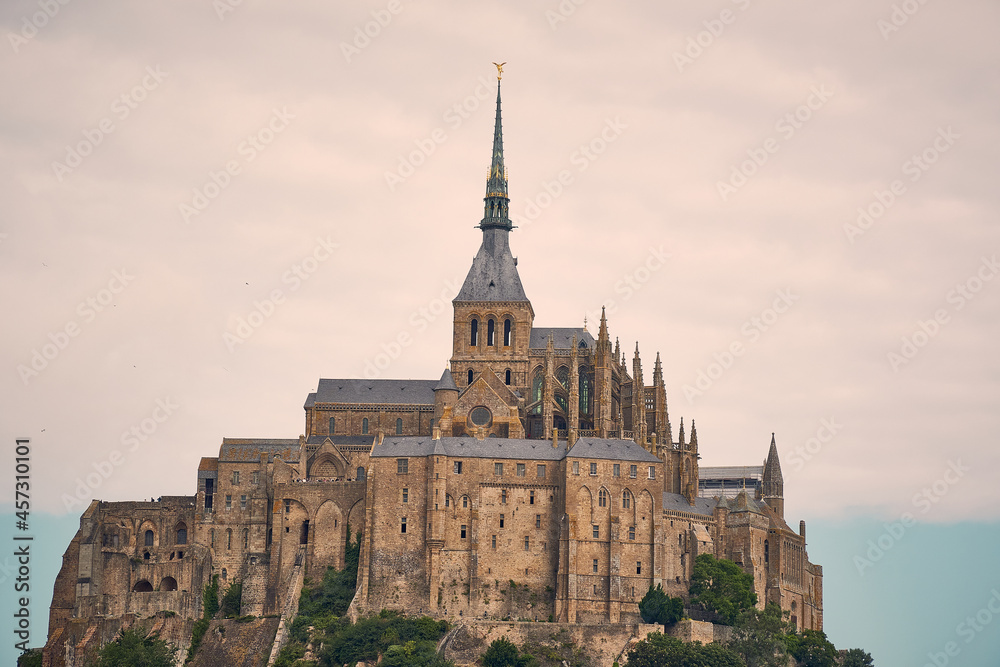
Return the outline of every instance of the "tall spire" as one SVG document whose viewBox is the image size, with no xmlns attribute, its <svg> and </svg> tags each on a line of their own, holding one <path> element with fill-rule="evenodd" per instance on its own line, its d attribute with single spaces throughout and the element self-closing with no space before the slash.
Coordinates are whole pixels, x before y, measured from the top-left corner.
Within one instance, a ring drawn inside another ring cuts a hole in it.
<svg viewBox="0 0 1000 667">
<path fill-rule="evenodd" d="M 764 467 L 762 477 L 762 496 L 764 501 L 777 512 L 779 516 L 783 516 L 783 479 L 774 435 L 773 432 L 768 455 Z"/>
<path fill-rule="evenodd" d="M 498 75 L 498 92 L 492 156 L 484 201 L 484 217 L 478 226 L 483 232 L 482 244 L 463 285 L 455 299 L 456 302 L 485 301 L 528 302 L 516 266 L 516 262 L 509 249 L 509 232 L 514 228 L 509 218 L 509 200 L 507 190 L 507 178 L 503 156 L 500 86 Z M 499 72 L 503 62 L 497 65 Z"/>
<path fill-rule="evenodd" d="M 509 218 L 509 204 L 506 169 L 504 165 L 501 111 L 500 76 L 498 74 L 498 91 L 497 95 L 495 124 L 491 162 L 487 181 L 484 212 L 484 217 L 479 226 L 485 232 L 490 229 L 500 229 L 508 232 L 514 228 Z"/>
</svg>

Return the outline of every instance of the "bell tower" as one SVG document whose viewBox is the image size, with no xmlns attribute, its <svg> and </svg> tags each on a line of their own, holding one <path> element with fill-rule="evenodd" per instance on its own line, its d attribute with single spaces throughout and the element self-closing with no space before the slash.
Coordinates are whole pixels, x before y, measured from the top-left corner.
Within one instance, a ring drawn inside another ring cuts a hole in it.
<svg viewBox="0 0 1000 667">
<path fill-rule="evenodd" d="M 509 235 L 514 227 L 510 221 L 507 173 L 504 164 L 500 90 L 501 64 L 498 68 L 498 88 L 493 145 L 484 201 L 484 215 L 478 227 L 482 232 L 482 243 L 463 285 L 454 300 L 453 353 L 450 361 L 452 374 L 458 387 L 462 390 L 483 372 L 493 372 L 513 390 L 521 390 L 524 396 L 528 383 L 528 348 L 534 313 L 530 302 L 524 292 L 517 269 L 517 262 L 509 249 Z"/>
</svg>

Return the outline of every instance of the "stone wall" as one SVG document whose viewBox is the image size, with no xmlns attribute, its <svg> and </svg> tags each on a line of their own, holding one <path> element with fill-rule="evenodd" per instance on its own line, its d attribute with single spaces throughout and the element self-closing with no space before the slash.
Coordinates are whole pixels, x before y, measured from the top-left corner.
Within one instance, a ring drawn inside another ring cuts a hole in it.
<svg viewBox="0 0 1000 667">
<path fill-rule="evenodd" d="M 660 631 L 661 626 L 642 624 L 614 624 L 592 625 L 559 623 L 497 622 L 474 621 L 457 625 L 442 641 L 441 647 L 446 658 L 454 661 L 459 666 L 474 665 L 494 640 L 505 637 L 520 647 L 525 642 L 538 643 L 556 650 L 562 648 L 568 642 L 586 651 L 591 667 L 611 667 L 632 642 L 645 638 L 648 633 Z"/>
</svg>

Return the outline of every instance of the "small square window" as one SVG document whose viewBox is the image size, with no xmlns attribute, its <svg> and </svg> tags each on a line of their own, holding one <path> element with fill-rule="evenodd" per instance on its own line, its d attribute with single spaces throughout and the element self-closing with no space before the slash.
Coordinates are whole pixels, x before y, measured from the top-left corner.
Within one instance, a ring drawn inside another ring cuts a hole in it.
<svg viewBox="0 0 1000 667">
<path fill-rule="evenodd" d="M 235 485 L 239 485 L 240 483 L 240 476 L 239 471 L 233 471 L 232 476 L 232 484 Z"/>
<path fill-rule="evenodd" d="M 616 477 L 614 478 L 620 477 L 620 464 L 615 463 L 617 464 L 613 464 L 613 477 Z"/>
<path fill-rule="evenodd" d="M 225 509 L 227 510 L 231 510 L 232 508 L 232 496 L 230 495 L 226 495 L 225 502 Z"/>
<path fill-rule="evenodd" d="M 597 463 L 595 462 L 591 462 L 590 465 L 590 475 L 592 476 L 596 476 L 597 474 Z"/>
<path fill-rule="evenodd" d="M 259 485 L 259 471 L 253 471 L 252 476 L 252 484 L 257 485 Z"/>
<path fill-rule="evenodd" d="M 503 463 L 497 462 L 494 465 L 494 474 L 497 476 L 502 476 L 503 474 Z"/>
<path fill-rule="evenodd" d="M 497 537 L 496 535 L 492 535 L 492 549 L 496 549 L 497 547 Z"/>
<path fill-rule="evenodd" d="M 408 459 L 404 458 L 399 458 L 401 459 L 397 459 L 397 474 L 408 474 Z"/>
<path fill-rule="evenodd" d="M 534 504 L 535 502 L 535 493 L 533 490 L 529 492 L 529 504 Z"/>
<path fill-rule="evenodd" d="M 290 499 L 284 499 L 284 509 L 285 513 L 289 513 L 290 511 L 290 503 L 291 503 Z"/>
<path fill-rule="evenodd" d="M 530 540 L 528 536 L 525 536 L 524 541 L 524 550 L 529 552 L 530 548 Z"/>
<path fill-rule="evenodd" d="M 633 479 L 637 478 L 637 465 L 630 465 L 630 478 L 634 478 Z"/>
<path fill-rule="evenodd" d="M 461 539 L 466 539 L 467 533 L 467 525 L 463 524 L 460 529 L 460 535 Z"/>
<path fill-rule="evenodd" d="M 536 514 L 536 528 L 541 528 L 541 516 L 540 514 Z"/>
<path fill-rule="evenodd" d="M 468 507 L 468 497 L 463 495 L 462 500 L 462 505 L 463 509 Z"/>
<path fill-rule="evenodd" d="M 408 503 L 408 488 L 403 488 L 402 491 L 402 503 Z"/>
<path fill-rule="evenodd" d="M 407 518 L 402 516 L 401 521 L 401 533 L 406 533 L 407 525 Z"/>
<path fill-rule="evenodd" d="M 592 569 L 593 573 L 598 573 L 599 564 L 598 563 L 598 559 L 593 559 L 592 564 Z"/>
<path fill-rule="evenodd" d="M 636 574 L 641 576 L 642 572 L 642 566 L 641 561 L 637 561 L 636 564 Z"/>
<path fill-rule="evenodd" d="M 628 539 L 631 540 L 635 540 L 635 528 L 634 526 L 630 526 L 628 532 Z"/>
<path fill-rule="evenodd" d="M 573 461 L 572 464 L 572 470 L 574 475 L 578 475 L 580 474 L 580 470 L 579 461 Z"/>
<path fill-rule="evenodd" d="M 516 467 L 516 475 L 519 477 L 526 477 L 526 466 L 522 463 L 518 463 Z"/>
<path fill-rule="evenodd" d="M 544 479 L 546 476 L 546 466 L 544 465 L 537 465 L 537 477 L 540 478 Z"/>
<path fill-rule="evenodd" d="M 504 528 L 505 516 L 504 514 L 500 514 L 499 523 L 500 528 Z"/>
<path fill-rule="evenodd" d="M 506 504 L 507 502 L 507 491 L 508 490 L 504 489 L 501 492 L 501 504 Z"/>
<path fill-rule="evenodd" d="M 247 496 L 245 495 L 241 495 L 240 498 L 240 506 L 241 510 L 245 510 L 246 509 L 247 501 Z"/>
<path fill-rule="evenodd" d="M 648 479 L 655 479 L 655 466 L 649 466 L 648 469 Z"/>
<path fill-rule="evenodd" d="M 454 473 L 457 474 L 462 474 L 462 463 L 461 461 L 457 461 L 455 462 L 454 463 Z"/>
<path fill-rule="evenodd" d="M 600 532 L 599 525 L 594 524 L 596 525 L 592 525 L 592 532 L 593 538 L 598 539 L 600 536 Z"/>
</svg>

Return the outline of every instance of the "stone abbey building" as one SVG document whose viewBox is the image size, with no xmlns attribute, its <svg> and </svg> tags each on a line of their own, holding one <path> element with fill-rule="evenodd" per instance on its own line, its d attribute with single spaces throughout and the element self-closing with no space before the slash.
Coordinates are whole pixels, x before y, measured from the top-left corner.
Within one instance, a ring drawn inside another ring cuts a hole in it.
<svg viewBox="0 0 1000 667">
<path fill-rule="evenodd" d="M 783 482 L 773 435 L 758 487 L 712 498 L 699 496 L 699 442 L 694 422 L 675 430 L 668 414 L 663 372 L 658 354 L 647 386 L 637 344 L 629 364 L 602 313 L 596 337 L 584 327 L 538 327 L 512 255 L 498 83 L 496 118 L 479 251 L 455 300 L 452 358 L 439 380 L 323 379 L 305 401 L 305 434 L 293 439 L 224 438 L 217 456 L 200 460 L 194 496 L 162 497 L 156 502 L 91 502 L 65 555 L 54 589 L 45 659 L 46 665 L 78 664 L 87 650 L 111 640 L 122 625 L 168 610 L 163 622 L 182 623 L 174 637 L 183 645 L 192 620 L 201 616 L 202 591 L 215 573 L 224 585 L 238 578 L 243 584 L 243 614 L 292 614 L 304 572 L 343 566 L 348 531 L 361 534 L 361 558 L 353 614 L 395 609 L 453 619 L 519 619 L 598 624 L 636 622 L 639 601 L 652 583 L 674 596 L 686 596 L 695 556 L 705 552 L 734 561 L 753 575 L 759 601 L 779 603 L 799 629 L 822 629 L 822 568 L 807 559 L 804 521 L 791 530 L 784 517 Z"/>
</svg>

